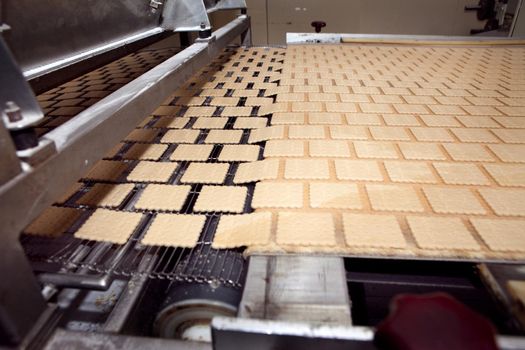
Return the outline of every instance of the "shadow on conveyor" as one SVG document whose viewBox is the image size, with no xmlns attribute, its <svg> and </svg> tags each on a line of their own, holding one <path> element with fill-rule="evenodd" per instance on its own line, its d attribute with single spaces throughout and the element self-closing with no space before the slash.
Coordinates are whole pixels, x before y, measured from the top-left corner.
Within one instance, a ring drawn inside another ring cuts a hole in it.
<svg viewBox="0 0 525 350">
<path fill-rule="evenodd" d="M 472 263 L 433 261 L 403 261 L 375 259 L 345 259 L 345 264 L 348 287 L 352 304 L 352 319 L 355 325 L 374 326 L 387 317 L 389 310 L 389 304 L 393 297 L 399 294 L 417 294 L 441 292 L 449 294 L 464 304 L 491 320 L 501 334 L 519 334 L 520 330 L 515 327 L 510 316 L 492 297 L 484 287 L 477 272 L 476 265 Z"/>
</svg>

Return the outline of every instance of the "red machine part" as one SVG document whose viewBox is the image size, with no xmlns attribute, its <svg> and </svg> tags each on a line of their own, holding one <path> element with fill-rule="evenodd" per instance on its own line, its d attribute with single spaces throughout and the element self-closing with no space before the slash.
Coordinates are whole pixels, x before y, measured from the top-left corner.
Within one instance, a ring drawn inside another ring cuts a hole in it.
<svg viewBox="0 0 525 350">
<path fill-rule="evenodd" d="M 442 293 L 423 295 L 399 295 L 392 301 L 390 314 L 378 327 L 375 337 L 375 342 L 380 349 L 407 350 L 417 350 L 421 349 L 430 350 L 497 350 L 495 335 L 495 330 L 490 321 L 481 315 L 473 311 L 449 295 Z"/>
</svg>

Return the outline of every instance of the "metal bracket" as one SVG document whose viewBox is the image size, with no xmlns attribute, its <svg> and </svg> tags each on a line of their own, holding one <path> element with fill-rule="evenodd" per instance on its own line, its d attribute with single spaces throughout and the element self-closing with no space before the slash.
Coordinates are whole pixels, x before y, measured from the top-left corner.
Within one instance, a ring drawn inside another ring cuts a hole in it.
<svg viewBox="0 0 525 350">
<path fill-rule="evenodd" d="M 163 11 L 162 21 L 161 25 L 164 29 L 171 30 L 175 32 L 192 31 L 201 31 L 203 24 L 205 29 L 210 29 L 211 27 L 206 8 L 204 2 L 201 0 L 168 0 L 165 4 Z"/>
</svg>

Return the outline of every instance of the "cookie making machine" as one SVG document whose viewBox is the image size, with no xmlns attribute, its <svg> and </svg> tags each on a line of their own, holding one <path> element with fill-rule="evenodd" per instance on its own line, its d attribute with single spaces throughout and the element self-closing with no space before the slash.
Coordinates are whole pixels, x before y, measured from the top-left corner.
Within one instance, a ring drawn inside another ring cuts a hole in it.
<svg viewBox="0 0 525 350">
<path fill-rule="evenodd" d="M 132 0 L 75 2 L 60 0 L 42 2 L 5 0 L 0 2 L 0 107 L 2 118 L 0 125 L 0 218 L 3 241 L 0 248 L 0 346 L 16 348 L 87 348 L 276 349 L 293 348 L 374 349 L 374 326 L 387 315 L 390 299 L 399 293 L 446 292 L 492 319 L 502 335 L 497 338 L 500 349 L 525 349 L 525 341 L 519 335 L 523 328 L 523 310 L 516 306 L 504 286 L 508 279 L 523 279 L 525 272 L 523 266 L 437 261 L 388 261 L 334 257 L 286 256 L 253 256 L 245 258 L 240 250 L 213 251 L 205 246 L 189 251 L 170 249 L 145 250 L 131 255 L 133 241 L 118 247 L 105 243 L 84 245 L 58 240 L 54 259 L 43 266 L 26 258 L 29 248 L 32 255 L 45 254 L 37 239 L 22 248 L 20 232 L 98 160 L 174 91 L 238 37 L 242 45 L 250 46 L 250 18 L 246 15 L 246 2 L 239 0 Z M 44 114 L 35 96 L 112 61 L 179 32 L 182 49 L 170 51 L 167 59 L 98 101 L 62 125 L 39 137 L 34 127 Z M 231 22 L 217 29 L 212 28 L 209 15 L 215 11 L 228 9 L 241 11 Z M 309 36 L 290 41 L 320 42 L 328 37 Z"/>
</svg>

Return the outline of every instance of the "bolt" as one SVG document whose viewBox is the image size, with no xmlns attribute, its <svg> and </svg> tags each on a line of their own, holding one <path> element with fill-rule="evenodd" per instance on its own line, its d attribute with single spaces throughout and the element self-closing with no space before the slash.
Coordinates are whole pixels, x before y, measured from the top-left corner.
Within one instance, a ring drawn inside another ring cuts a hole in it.
<svg viewBox="0 0 525 350">
<path fill-rule="evenodd" d="M 203 22 L 201 22 L 200 27 L 201 30 L 204 30 L 206 27 L 205 23 Z"/>
<path fill-rule="evenodd" d="M 8 118 L 10 122 L 17 122 L 23 119 L 23 115 L 22 115 L 20 107 L 14 102 L 12 101 L 8 101 L 4 110 L 4 111 Z"/>
</svg>

